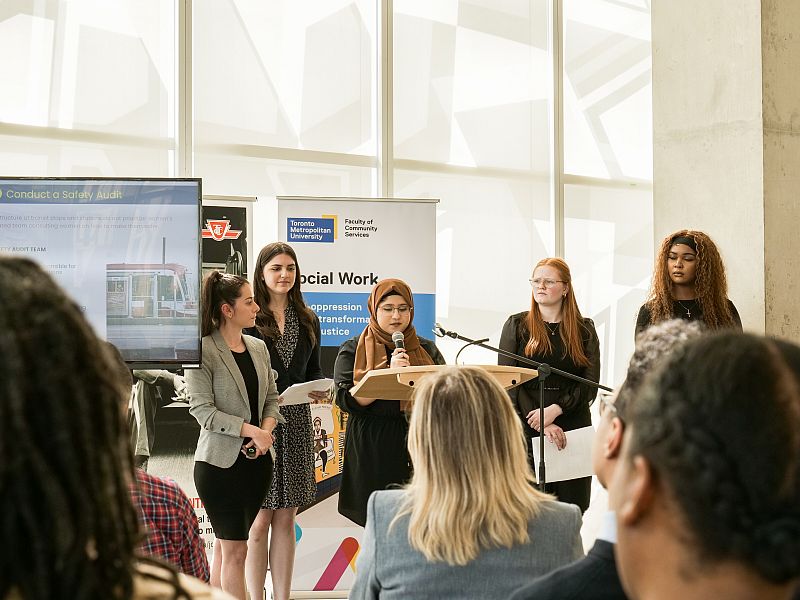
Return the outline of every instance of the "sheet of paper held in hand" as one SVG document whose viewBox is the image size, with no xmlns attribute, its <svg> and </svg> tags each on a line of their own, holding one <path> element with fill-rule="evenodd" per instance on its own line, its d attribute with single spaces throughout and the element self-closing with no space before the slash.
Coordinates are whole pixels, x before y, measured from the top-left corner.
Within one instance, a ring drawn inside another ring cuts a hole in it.
<svg viewBox="0 0 800 600">
<path fill-rule="evenodd" d="M 308 397 L 308 393 L 314 391 L 324 392 L 328 390 L 333 383 L 333 379 L 319 379 L 303 383 L 293 385 L 288 388 L 281 394 L 283 401 L 279 406 L 298 405 L 296 404 L 310 403 L 311 399 Z"/>
<path fill-rule="evenodd" d="M 591 453 L 593 440 L 595 432 L 592 426 L 564 432 L 568 441 L 564 450 L 558 450 L 557 446 L 545 438 L 544 444 L 545 452 L 545 473 L 547 482 L 553 482 L 574 479 L 593 475 Z M 534 464 L 537 480 L 539 476 L 539 438 L 533 438 L 533 446 Z"/>
</svg>

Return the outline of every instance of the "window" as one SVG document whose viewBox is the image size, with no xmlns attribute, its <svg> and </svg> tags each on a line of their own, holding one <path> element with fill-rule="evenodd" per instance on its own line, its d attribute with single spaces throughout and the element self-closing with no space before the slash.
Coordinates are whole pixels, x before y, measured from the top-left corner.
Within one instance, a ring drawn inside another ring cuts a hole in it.
<svg viewBox="0 0 800 600">
<path fill-rule="evenodd" d="M 604 382 L 618 382 L 633 344 L 632 326 L 648 282 L 652 249 L 652 180 L 650 4 L 649 0 L 302 0 L 104 1 L 5 0 L 0 29 L 0 75 L 6 86 L 0 98 L 0 172 L 6 175 L 55 176 L 202 176 L 206 195 L 258 196 L 252 244 L 257 247 L 273 238 L 268 202 L 277 195 L 438 197 L 437 312 L 445 327 L 497 342 L 505 316 L 529 308 L 531 269 L 540 258 L 562 252 L 571 265 L 581 309 L 597 322 L 603 346 Z M 128 283 L 113 280 L 115 314 L 155 315 L 158 309 L 146 276 L 139 274 Z M 158 298 L 179 310 L 181 286 L 160 277 Z M 467 361 L 495 361 L 495 356 L 473 347 L 463 355 Z M 458 346 L 448 339 L 440 345 L 451 360 Z M 197 308 L 187 297 L 185 310 Z M 392 39 L 391 53 L 381 50 Z"/>
</svg>

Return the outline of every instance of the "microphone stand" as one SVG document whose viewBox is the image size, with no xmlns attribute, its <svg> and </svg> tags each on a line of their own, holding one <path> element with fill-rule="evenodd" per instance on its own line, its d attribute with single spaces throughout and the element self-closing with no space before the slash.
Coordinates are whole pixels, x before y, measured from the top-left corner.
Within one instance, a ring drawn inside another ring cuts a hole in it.
<svg viewBox="0 0 800 600">
<path fill-rule="evenodd" d="M 446 330 L 437 322 L 432 332 L 438 337 L 448 337 L 468 342 L 467 346 L 472 345 L 478 346 L 519 362 L 535 367 L 538 373 L 539 389 L 539 418 L 540 422 L 539 443 L 540 454 L 539 461 L 538 479 L 537 484 L 540 490 L 543 491 L 546 483 L 546 470 L 544 444 L 544 383 L 549 375 L 555 374 L 580 383 L 611 392 L 613 389 L 588 379 L 580 377 L 553 367 L 543 362 L 538 361 L 497 348 L 488 345 L 482 342 L 489 340 L 474 340 L 461 335 L 456 332 Z"/>
<path fill-rule="evenodd" d="M 489 341 L 489 338 L 484 338 L 482 339 L 473 341 L 466 344 L 461 347 L 457 353 L 454 361 L 457 366 L 458 360 L 462 352 L 467 348 L 473 345 L 481 344 Z"/>
</svg>

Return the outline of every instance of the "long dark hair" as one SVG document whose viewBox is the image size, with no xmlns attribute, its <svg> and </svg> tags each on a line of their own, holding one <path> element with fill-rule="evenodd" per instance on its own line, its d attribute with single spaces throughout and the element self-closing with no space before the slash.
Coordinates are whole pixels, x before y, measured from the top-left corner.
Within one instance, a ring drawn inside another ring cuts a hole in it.
<svg viewBox="0 0 800 600">
<path fill-rule="evenodd" d="M 724 332 L 698 337 L 677 350 L 648 378 L 631 410 L 630 446 L 627 461 L 638 455 L 645 458 L 667 490 L 687 526 L 687 543 L 698 566 L 733 559 L 772 583 L 783 583 L 800 576 L 800 347 L 790 343 L 742 333 Z"/>
<path fill-rule="evenodd" d="M 221 308 L 223 304 L 234 305 L 241 293 L 241 288 L 249 282 L 243 276 L 222 273 L 218 271 L 213 271 L 204 278 L 202 292 L 201 335 L 205 337 L 220 327 L 222 320 Z"/>
<path fill-rule="evenodd" d="M 6 551 L 0 564 L 0 599 L 15 594 L 27 599 L 75 598 L 129 598 L 133 592 L 134 549 L 140 535 L 129 489 L 134 473 L 123 417 L 123 402 L 131 390 L 120 381 L 108 350 L 96 336 L 79 308 L 37 264 L 23 257 L 0 257 L 0 529 Z"/>
<path fill-rule="evenodd" d="M 294 262 L 296 267 L 294 284 L 288 293 L 288 300 L 296 312 L 300 324 L 306 332 L 312 346 L 316 344 L 315 325 L 315 314 L 306 305 L 301 292 L 301 275 L 300 266 L 295 252 L 291 246 L 282 242 L 274 242 L 263 247 L 258 256 L 254 271 L 254 294 L 256 302 L 260 308 L 256 321 L 256 326 L 259 332 L 265 339 L 276 340 L 280 335 L 279 328 L 272 312 L 269 308 L 270 293 L 263 276 L 263 271 L 267 264 L 275 257 L 282 254 L 290 256 Z"/>
</svg>

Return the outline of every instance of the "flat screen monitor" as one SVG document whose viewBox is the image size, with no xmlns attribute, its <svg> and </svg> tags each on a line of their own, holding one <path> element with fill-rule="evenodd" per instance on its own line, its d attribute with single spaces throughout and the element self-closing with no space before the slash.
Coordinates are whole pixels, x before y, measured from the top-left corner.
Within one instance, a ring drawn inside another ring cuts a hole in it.
<svg viewBox="0 0 800 600">
<path fill-rule="evenodd" d="M 139 368 L 173 368 L 197 366 L 200 362 L 200 321 L 199 317 L 201 186 L 199 179 L 15 178 L 0 177 L 0 253 L 27 256 L 39 262 L 78 303 L 98 335 L 117 346 L 128 365 Z"/>
</svg>

